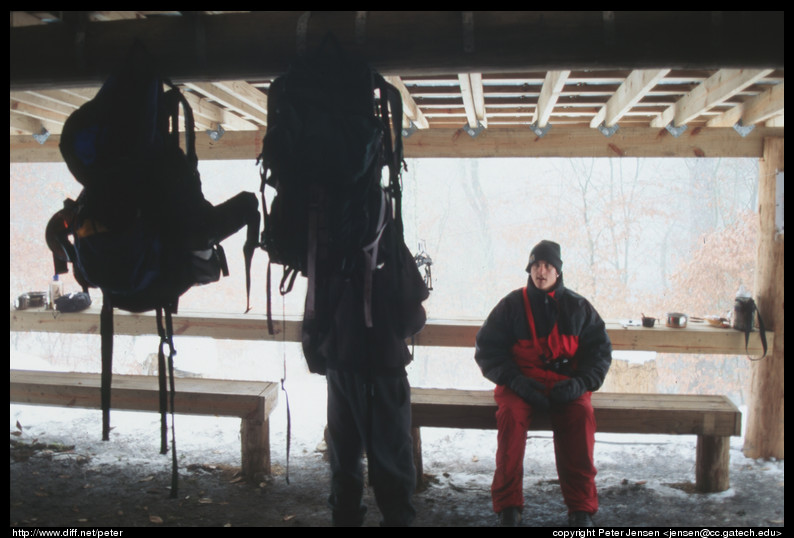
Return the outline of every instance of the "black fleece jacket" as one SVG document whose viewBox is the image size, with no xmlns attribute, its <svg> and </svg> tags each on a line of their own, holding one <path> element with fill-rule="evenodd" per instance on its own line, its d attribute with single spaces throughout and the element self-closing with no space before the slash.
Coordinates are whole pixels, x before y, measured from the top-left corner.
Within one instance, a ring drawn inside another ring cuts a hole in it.
<svg viewBox="0 0 794 538">
<path fill-rule="evenodd" d="M 576 292 L 565 288 L 561 274 L 556 286 L 547 293 L 537 289 L 529 277 L 527 289 L 538 337 L 542 338 L 550 334 L 555 324 L 561 336 L 573 343 L 576 350 L 568 365 L 557 370 L 562 374 L 583 379 L 587 391 L 595 391 L 602 385 L 611 363 L 611 343 L 602 319 L 590 302 Z M 532 336 L 525 312 L 522 289 L 520 288 L 509 293 L 495 306 L 478 332 L 476 339 L 475 360 L 486 378 L 498 385 L 508 385 L 512 379 L 521 374 L 519 367 L 513 359 L 512 348 L 519 340 L 532 341 Z"/>
</svg>

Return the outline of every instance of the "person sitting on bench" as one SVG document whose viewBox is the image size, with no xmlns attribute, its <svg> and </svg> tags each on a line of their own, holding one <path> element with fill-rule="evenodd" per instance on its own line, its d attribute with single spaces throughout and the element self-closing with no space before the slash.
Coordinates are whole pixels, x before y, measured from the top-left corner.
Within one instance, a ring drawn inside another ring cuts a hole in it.
<svg viewBox="0 0 794 538">
<path fill-rule="evenodd" d="M 476 337 L 475 359 L 485 377 L 496 384 L 494 394 L 497 405 L 497 441 L 496 468 L 491 489 L 493 506 L 502 526 L 516 526 L 520 523 L 523 504 L 523 464 L 528 428 L 535 413 L 548 413 L 554 434 L 555 457 L 562 493 L 568 510 L 570 526 L 593 526 L 591 517 L 598 509 L 593 453 L 596 427 L 590 393 L 601 387 L 611 363 L 611 344 L 603 321 L 593 306 L 584 297 L 563 286 L 560 244 L 544 239 L 532 249 L 526 271 L 530 274 L 527 286 L 510 292 L 493 308 Z"/>
</svg>

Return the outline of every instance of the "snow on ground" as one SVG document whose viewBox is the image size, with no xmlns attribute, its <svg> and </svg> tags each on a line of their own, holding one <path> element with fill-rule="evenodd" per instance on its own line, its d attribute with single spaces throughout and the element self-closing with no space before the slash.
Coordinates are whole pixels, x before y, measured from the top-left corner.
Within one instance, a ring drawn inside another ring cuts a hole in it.
<svg viewBox="0 0 794 538">
<path fill-rule="evenodd" d="M 603 506 L 598 516 L 606 520 L 629 506 L 632 488 L 640 488 L 653 499 L 653 504 L 664 507 L 664 502 L 710 507 L 720 500 L 736 496 L 769 496 L 783 512 L 784 461 L 749 460 L 742 453 L 743 437 L 731 438 L 731 488 L 722 493 L 693 495 L 685 486 L 694 483 L 696 436 L 608 434 L 598 433 L 595 450 L 597 481 Z M 81 453 L 90 454 L 90 466 L 123 463 L 151 469 L 152 475 L 170 470 L 170 457 L 159 455 L 159 414 L 111 410 L 111 451 L 101 440 L 101 411 L 10 404 L 10 427 L 12 434 L 21 427 L 25 440 L 40 439 L 76 446 Z M 287 467 L 287 398 L 291 423 L 290 477 L 294 481 L 301 481 L 301 465 L 326 465 L 316 454 L 321 445 L 325 418 L 325 381 L 323 377 L 308 374 L 303 376 L 292 375 L 285 384 L 287 392 L 280 391 L 278 405 L 271 416 L 271 461 L 275 467 Z M 496 431 L 422 428 L 423 463 L 425 474 L 433 476 L 441 488 L 447 486 L 455 491 L 476 493 L 480 504 L 486 503 L 494 466 Z M 240 466 L 240 420 L 235 418 L 177 415 L 175 420 L 177 452 L 182 466 L 194 463 Z M 557 491 L 550 488 L 556 479 L 551 432 L 530 432 L 525 459 L 525 491 Z M 36 369 L 37 365 L 31 358 L 24 358 L 24 367 Z M 549 506 L 538 506 L 537 511 L 545 514 Z M 525 513 L 535 509 L 528 499 Z M 42 369 L 52 369 L 51 365 L 41 364 Z M 556 504 L 558 494 L 549 497 Z"/>
</svg>

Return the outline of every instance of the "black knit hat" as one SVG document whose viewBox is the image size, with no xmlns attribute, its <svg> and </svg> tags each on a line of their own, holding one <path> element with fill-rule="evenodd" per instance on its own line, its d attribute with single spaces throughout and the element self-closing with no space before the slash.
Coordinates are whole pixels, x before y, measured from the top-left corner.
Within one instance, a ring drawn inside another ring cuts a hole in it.
<svg viewBox="0 0 794 538">
<path fill-rule="evenodd" d="M 525 270 L 529 273 L 533 264 L 539 261 L 545 261 L 555 267 L 557 272 L 561 274 L 562 270 L 561 249 L 559 244 L 555 242 L 547 240 L 542 240 L 532 248 L 529 258 L 528 264 Z"/>
</svg>

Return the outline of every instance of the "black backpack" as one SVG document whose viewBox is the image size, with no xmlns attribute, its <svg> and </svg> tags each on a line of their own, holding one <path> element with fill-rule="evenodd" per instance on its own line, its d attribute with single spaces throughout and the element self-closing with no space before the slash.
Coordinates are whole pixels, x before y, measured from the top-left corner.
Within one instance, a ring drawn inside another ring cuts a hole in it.
<svg viewBox="0 0 794 538">
<path fill-rule="evenodd" d="M 259 241 L 260 218 L 256 194 L 243 192 L 215 207 L 203 197 L 195 147 L 195 130 L 191 108 L 177 87 L 157 74 L 153 60 L 137 40 L 125 59 L 103 85 L 97 95 L 68 117 L 61 136 L 60 151 L 71 173 L 84 187 L 76 201 L 68 200 L 47 226 L 47 242 L 53 253 L 56 274 L 67 272 L 70 261 L 75 277 L 86 293 L 90 287 L 100 288 L 103 296 L 101 315 L 103 441 L 109 438 L 110 387 L 112 371 L 113 307 L 133 312 L 156 311 L 157 329 L 161 339 L 158 353 L 161 421 L 161 453 L 167 453 L 167 409 L 172 413 L 173 497 L 176 493 L 176 454 L 173 430 L 173 333 L 171 316 L 177 312 L 179 297 L 194 285 L 212 283 L 229 274 L 220 242 L 245 226 L 249 229 L 244 251 L 246 266 L 246 288 L 250 291 L 250 262 Z M 180 148 L 179 119 L 180 108 L 185 122 L 185 149 Z M 163 347 L 168 348 L 167 363 Z"/>
<path fill-rule="evenodd" d="M 399 91 L 364 62 L 346 53 L 330 33 L 315 51 L 296 60 L 286 73 L 274 80 L 268 92 L 268 126 L 258 161 L 261 165 L 261 189 L 264 212 L 263 248 L 268 254 L 268 323 L 272 335 L 270 279 L 271 263 L 282 265 L 284 270 L 279 289 L 282 295 L 290 292 L 298 273 L 308 278 L 303 328 L 303 347 L 311 372 L 324 373 L 323 361 L 313 359 L 323 332 L 329 330 L 329 313 L 325 309 L 323 286 L 317 286 L 318 279 L 326 275 L 347 277 L 363 273 L 364 287 L 368 294 L 364 306 L 367 326 L 372 327 L 371 295 L 374 272 L 389 273 L 390 293 L 401 304 L 394 309 L 395 319 L 390 321 L 404 338 L 413 335 L 423 327 L 425 319 L 421 303 L 429 295 L 414 260 L 403 241 L 400 174 L 404 166 L 402 140 L 402 100 Z M 269 211 L 265 195 L 267 185 L 276 190 Z M 388 173 L 387 181 L 381 181 L 385 168 Z"/>
</svg>

